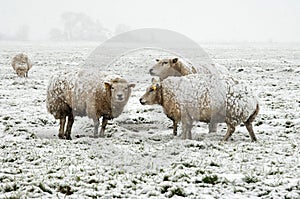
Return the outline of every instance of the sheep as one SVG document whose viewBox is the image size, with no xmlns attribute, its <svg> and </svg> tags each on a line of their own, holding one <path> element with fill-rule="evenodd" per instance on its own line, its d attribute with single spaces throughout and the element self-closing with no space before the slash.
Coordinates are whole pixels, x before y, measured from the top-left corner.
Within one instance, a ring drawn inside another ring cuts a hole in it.
<svg viewBox="0 0 300 199">
<path fill-rule="evenodd" d="M 30 60 L 26 54 L 22 53 L 18 54 L 12 59 L 12 63 L 11 64 L 14 70 L 19 77 L 28 77 L 28 71 L 32 68 L 32 64 Z"/>
<path fill-rule="evenodd" d="M 179 62 L 178 58 L 174 58 L 172 59 L 156 59 L 156 61 L 157 63 L 149 69 L 149 71 L 150 75 L 155 76 L 157 76 L 162 80 L 170 76 L 185 76 L 185 75 L 197 73 L 195 68 L 193 67 L 190 68 L 185 65 L 180 61 Z"/>
<path fill-rule="evenodd" d="M 102 116 L 102 124 L 100 132 L 100 137 L 104 137 L 104 132 L 108 121 L 119 116 L 122 112 L 131 94 L 131 88 L 135 88 L 135 84 L 130 84 L 124 79 L 116 75 L 111 75 L 103 72 L 91 73 L 83 71 L 76 71 L 74 72 L 68 72 L 53 76 L 51 79 L 47 89 L 47 98 L 46 103 L 48 112 L 52 114 L 54 118 L 60 120 L 60 125 L 58 137 L 62 139 L 71 139 L 71 130 L 75 116 L 87 116 L 93 120 L 94 124 L 94 137 L 98 137 L 99 120 Z M 64 133 L 64 129 L 66 121 L 66 117 L 68 117 L 68 121 L 66 130 Z"/>
<path fill-rule="evenodd" d="M 149 71 L 150 75 L 154 76 L 158 76 L 160 80 L 163 80 L 170 76 L 183 76 L 197 73 L 197 71 L 193 66 L 191 67 L 186 66 L 186 65 L 177 58 L 173 58 L 171 59 L 156 59 L 156 64 L 149 69 Z M 223 66 L 219 64 L 212 64 L 212 66 L 216 68 L 218 73 L 225 74 L 229 74 L 228 70 Z M 210 122 L 209 125 L 209 133 L 218 131 L 217 130 L 217 123 Z"/>
<path fill-rule="evenodd" d="M 160 80 L 163 80 L 170 76 L 183 76 L 191 74 L 195 74 L 198 73 L 195 67 L 186 65 L 181 61 L 177 58 L 173 58 L 171 59 L 156 59 L 156 64 L 149 69 L 149 71 L 150 75 L 154 76 L 158 76 Z M 225 66 L 218 64 L 212 64 L 212 69 L 216 68 L 216 72 L 220 74 L 229 74 L 229 72 Z"/>
<path fill-rule="evenodd" d="M 244 123 L 250 135 L 252 141 L 258 141 L 253 130 L 252 124 L 259 111 L 259 106 L 257 98 L 252 93 L 245 85 L 241 84 L 233 78 L 227 75 L 221 76 L 220 81 L 224 83 L 225 93 L 224 99 L 217 99 L 213 96 L 214 92 L 203 75 L 199 74 L 190 75 L 181 77 L 170 77 L 162 81 L 158 81 L 152 78 L 152 85 L 146 89 L 146 93 L 140 98 L 140 103 L 143 105 L 150 105 L 157 104 L 162 106 L 164 112 L 173 122 L 173 135 L 177 136 L 177 128 L 178 122 L 182 121 L 182 139 L 192 139 L 191 130 L 193 125 L 193 121 L 199 121 L 208 123 L 212 120 L 219 123 L 224 122 L 227 124 L 227 132 L 222 141 L 227 141 L 235 130 L 235 127 L 242 122 Z M 217 103 L 215 103 L 216 100 L 221 100 Z"/>
</svg>

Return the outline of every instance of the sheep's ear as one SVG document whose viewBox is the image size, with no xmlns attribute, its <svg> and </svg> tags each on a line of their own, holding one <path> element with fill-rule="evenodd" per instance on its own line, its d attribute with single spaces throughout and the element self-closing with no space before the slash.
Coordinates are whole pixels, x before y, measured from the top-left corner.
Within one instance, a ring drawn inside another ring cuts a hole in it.
<svg viewBox="0 0 300 199">
<path fill-rule="evenodd" d="M 156 62 L 159 62 L 161 60 L 157 59 L 156 58 Z"/>
<path fill-rule="evenodd" d="M 173 58 L 172 61 L 172 63 L 177 63 L 178 59 L 179 58 Z"/>
<path fill-rule="evenodd" d="M 154 84 L 160 81 L 154 78 L 153 77 L 151 81 L 152 83 L 153 84 Z"/>
<path fill-rule="evenodd" d="M 111 83 L 109 82 L 104 82 L 105 88 L 108 90 L 112 89 L 111 88 Z"/>
<path fill-rule="evenodd" d="M 130 88 L 134 88 L 135 86 L 135 84 L 129 84 L 128 88 L 129 87 Z"/>
</svg>

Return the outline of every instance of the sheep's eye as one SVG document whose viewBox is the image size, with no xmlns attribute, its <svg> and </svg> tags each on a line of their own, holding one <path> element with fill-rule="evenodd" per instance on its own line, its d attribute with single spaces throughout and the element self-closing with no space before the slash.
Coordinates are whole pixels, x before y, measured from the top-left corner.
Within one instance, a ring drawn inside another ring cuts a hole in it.
<svg viewBox="0 0 300 199">
<path fill-rule="evenodd" d="M 155 89 L 151 88 L 149 89 L 149 93 L 153 92 L 154 90 Z"/>
<path fill-rule="evenodd" d="M 114 90 L 116 88 L 112 87 L 111 86 L 111 90 Z"/>
</svg>

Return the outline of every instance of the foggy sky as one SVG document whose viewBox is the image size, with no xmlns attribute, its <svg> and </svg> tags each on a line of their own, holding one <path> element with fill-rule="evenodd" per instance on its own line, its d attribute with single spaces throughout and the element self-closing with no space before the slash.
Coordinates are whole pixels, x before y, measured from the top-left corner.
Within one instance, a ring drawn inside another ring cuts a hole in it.
<svg viewBox="0 0 300 199">
<path fill-rule="evenodd" d="M 95 19 L 99 19 L 102 23 L 104 27 L 113 31 L 118 24 L 125 24 L 129 26 L 133 29 L 138 28 L 164 28 L 179 32 L 197 41 L 210 41 L 214 42 L 227 41 L 266 41 L 283 42 L 300 41 L 300 0 L 212 0 L 208 1 L 200 0 L 113 0 L 6 0 L 0 0 L 0 33 L 9 34 L 13 34 L 21 25 L 26 24 L 30 26 L 30 40 L 43 40 L 48 38 L 48 34 L 50 29 L 55 27 L 62 28 L 61 14 L 68 11 L 85 13 Z"/>
</svg>

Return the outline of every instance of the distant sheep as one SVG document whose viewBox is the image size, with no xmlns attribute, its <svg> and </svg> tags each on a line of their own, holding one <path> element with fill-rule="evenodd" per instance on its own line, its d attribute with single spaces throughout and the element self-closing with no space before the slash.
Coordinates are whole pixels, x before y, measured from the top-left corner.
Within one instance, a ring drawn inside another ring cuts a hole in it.
<svg viewBox="0 0 300 199">
<path fill-rule="evenodd" d="M 11 64 L 14 70 L 19 77 L 28 77 L 28 71 L 32 68 L 32 64 L 30 60 L 26 54 L 20 53 L 21 54 L 17 54 L 12 60 L 12 62 Z"/>
<path fill-rule="evenodd" d="M 220 80 L 224 82 L 225 96 L 217 104 L 213 95 L 214 93 L 204 77 L 200 74 L 195 74 L 182 77 L 170 77 L 162 81 L 152 80 L 152 85 L 147 89 L 145 94 L 140 99 L 140 104 L 147 105 L 158 104 L 162 106 L 165 114 L 173 121 L 173 134 L 177 136 L 177 128 L 178 122 L 182 121 L 182 139 L 192 139 L 191 130 L 193 125 L 193 121 L 199 121 L 208 123 L 212 120 L 219 123 L 224 121 L 227 125 L 227 132 L 222 141 L 227 141 L 235 130 L 235 127 L 242 122 L 244 123 L 253 141 L 257 141 L 253 130 L 252 123 L 259 111 L 259 105 L 256 98 L 247 87 L 228 76 L 222 76 Z"/>
<path fill-rule="evenodd" d="M 170 76 L 185 76 L 191 74 L 197 74 L 197 70 L 193 67 L 194 66 L 190 67 L 187 66 L 177 58 L 172 58 L 174 59 L 156 59 L 156 64 L 150 68 L 149 73 L 153 76 L 157 76 L 162 80 L 163 80 Z M 223 74 L 229 74 L 228 70 L 222 65 L 218 64 L 214 64 L 211 66 L 216 68 L 218 73 Z M 211 122 L 210 124 L 209 122 L 209 132 L 216 132 L 217 130 L 217 123 L 215 123 Z"/>
<path fill-rule="evenodd" d="M 103 137 L 108 120 L 118 117 L 122 112 L 131 94 L 131 89 L 136 85 L 127 83 L 127 81 L 118 76 L 104 73 L 90 73 L 82 71 L 80 72 L 68 72 L 54 76 L 50 81 L 47 91 L 47 109 L 55 118 L 60 120 L 59 138 L 71 139 L 71 130 L 75 116 L 87 116 L 93 120 L 94 124 L 94 136 L 98 137 L 99 120 L 102 116 L 102 125 L 100 133 L 100 137 Z M 66 117 L 68 117 L 68 122 L 66 130 L 64 132 Z"/>
</svg>

